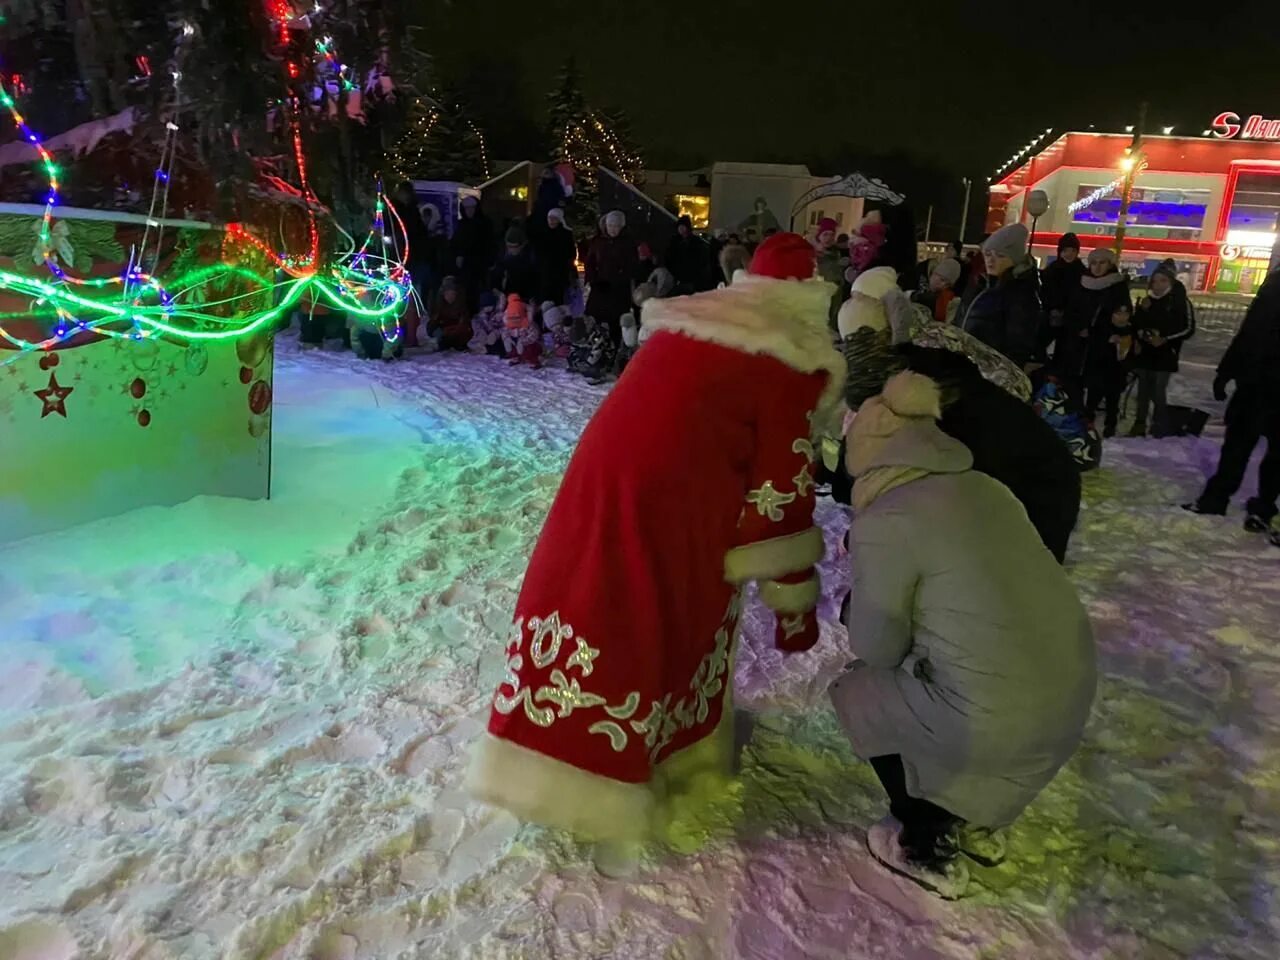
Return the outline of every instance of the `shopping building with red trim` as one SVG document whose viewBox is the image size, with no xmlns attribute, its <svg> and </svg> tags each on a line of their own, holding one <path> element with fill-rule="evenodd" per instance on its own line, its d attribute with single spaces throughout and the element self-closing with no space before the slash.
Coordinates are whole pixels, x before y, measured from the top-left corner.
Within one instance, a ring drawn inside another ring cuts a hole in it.
<svg viewBox="0 0 1280 960">
<path fill-rule="evenodd" d="M 1280 139 L 1242 139 L 1241 134 L 1261 127 L 1223 122 L 1234 114 L 1222 114 L 1204 137 L 1148 136 L 1143 139 L 1128 214 L 1122 266 L 1137 276 L 1148 276 L 1160 261 L 1172 256 L 1191 290 L 1249 294 L 1255 292 L 1267 272 L 1280 227 Z M 1026 204 L 1031 191 L 1044 190 L 1051 208 L 1034 225 L 1033 253 L 1043 264 L 1054 257 L 1062 234 L 1074 231 L 1080 238 L 1083 250 L 1113 245 L 1121 206 L 1125 162 L 1133 135 L 1073 131 L 1062 135 L 992 183 L 986 229 L 992 231 L 1007 223 L 1022 222 L 1033 228 Z"/>
</svg>

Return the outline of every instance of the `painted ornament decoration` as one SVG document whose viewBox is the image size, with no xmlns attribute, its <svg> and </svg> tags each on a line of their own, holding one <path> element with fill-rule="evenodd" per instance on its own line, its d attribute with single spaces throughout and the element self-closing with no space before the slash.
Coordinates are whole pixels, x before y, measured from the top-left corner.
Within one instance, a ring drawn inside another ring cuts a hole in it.
<svg viewBox="0 0 1280 960">
<path fill-rule="evenodd" d="M 42 419 L 52 414 L 58 414 L 64 418 L 68 417 L 65 402 L 75 388 L 60 385 L 57 380 L 56 373 L 51 372 L 48 384 L 44 389 L 34 391 L 35 396 L 41 400 L 43 407 L 41 414 Z"/>
</svg>

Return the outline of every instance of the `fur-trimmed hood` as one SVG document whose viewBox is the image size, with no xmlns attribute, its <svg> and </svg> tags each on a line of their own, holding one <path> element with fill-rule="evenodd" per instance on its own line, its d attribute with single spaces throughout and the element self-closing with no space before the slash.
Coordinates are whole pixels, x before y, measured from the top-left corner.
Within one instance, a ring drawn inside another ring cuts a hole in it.
<svg viewBox="0 0 1280 960">
<path fill-rule="evenodd" d="M 827 372 L 828 378 L 822 401 L 823 410 L 839 403 L 846 373 L 845 359 L 834 345 L 828 322 L 834 286 L 817 280 L 799 282 L 760 277 L 740 271 L 734 275 L 732 285 L 717 290 L 673 299 L 648 301 L 644 312 L 644 338 L 660 331 L 672 332 L 751 354 L 771 356 L 800 373 Z"/>
</svg>

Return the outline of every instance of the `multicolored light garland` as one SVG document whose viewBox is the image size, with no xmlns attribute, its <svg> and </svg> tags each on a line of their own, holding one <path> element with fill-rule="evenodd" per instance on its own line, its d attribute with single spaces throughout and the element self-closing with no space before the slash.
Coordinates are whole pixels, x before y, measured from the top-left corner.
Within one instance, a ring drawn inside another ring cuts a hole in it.
<svg viewBox="0 0 1280 960">
<path fill-rule="evenodd" d="M 394 261 L 386 253 L 396 245 L 387 233 L 384 212 L 387 206 L 380 188 L 373 226 L 363 245 L 322 269 L 317 209 L 322 209 L 308 182 L 297 103 L 294 99 L 290 130 L 301 190 L 291 190 L 307 205 L 308 249 L 302 256 L 276 252 L 238 223 L 227 226 L 225 247 L 243 243 L 255 247 L 288 279 L 280 282 L 229 262 L 197 270 L 164 283 L 139 269 L 143 256 L 132 257 L 121 276 L 91 279 L 73 278 L 56 262 L 52 227 L 59 194 L 59 171 L 54 159 L 19 111 L 7 88 L 0 80 L 0 105 L 7 109 L 24 140 L 34 145 L 49 185 L 38 235 L 44 261 L 53 281 L 0 270 L 0 290 L 33 299 L 25 319 L 54 317 L 49 335 L 37 341 L 19 337 L 0 324 L 0 347 L 16 347 L 19 353 L 51 349 L 83 333 L 139 340 L 158 335 L 191 342 L 243 337 L 264 328 L 303 302 L 321 303 L 379 326 L 386 341 L 395 342 L 403 335 L 398 322 L 413 292 L 406 266 L 409 250 L 397 251 Z M 274 304 L 271 308 L 225 317 L 215 311 L 251 297 L 263 297 Z M 288 43 L 291 14 L 287 0 L 274 0 L 270 12 L 278 22 L 281 42 Z M 231 279 L 248 292 L 206 303 L 204 290 L 221 286 Z M 156 181 L 167 192 L 172 157 L 162 158 Z M 170 122 L 165 146 L 169 146 L 178 127 Z M 146 228 L 161 228 L 163 222 L 148 216 Z M 381 250 L 372 253 L 368 248 L 380 239 Z M 334 56 L 328 47 L 318 52 L 330 59 Z"/>
</svg>

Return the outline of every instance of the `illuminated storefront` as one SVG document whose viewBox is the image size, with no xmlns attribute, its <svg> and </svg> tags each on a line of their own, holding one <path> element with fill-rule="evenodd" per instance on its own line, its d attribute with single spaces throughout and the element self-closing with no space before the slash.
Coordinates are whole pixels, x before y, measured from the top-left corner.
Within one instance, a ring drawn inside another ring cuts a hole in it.
<svg viewBox="0 0 1280 960">
<path fill-rule="evenodd" d="M 1173 257 L 1190 289 L 1253 294 L 1266 274 L 1280 230 L 1280 123 L 1256 115 L 1243 119 L 1229 112 L 1219 115 L 1201 137 L 1149 136 L 1143 139 L 1128 210 L 1122 267 L 1139 276 L 1149 275 L 1160 261 Z M 1084 250 L 1114 242 L 1122 204 L 1125 164 L 1133 134 L 1065 133 L 1009 171 L 999 171 L 990 189 L 987 231 L 1015 221 L 1033 226 L 1024 206 L 1031 190 L 1044 190 L 1050 198 L 1050 211 L 1037 222 L 1032 251 L 1043 263 L 1054 257 L 1062 234 L 1076 232 Z"/>
</svg>

